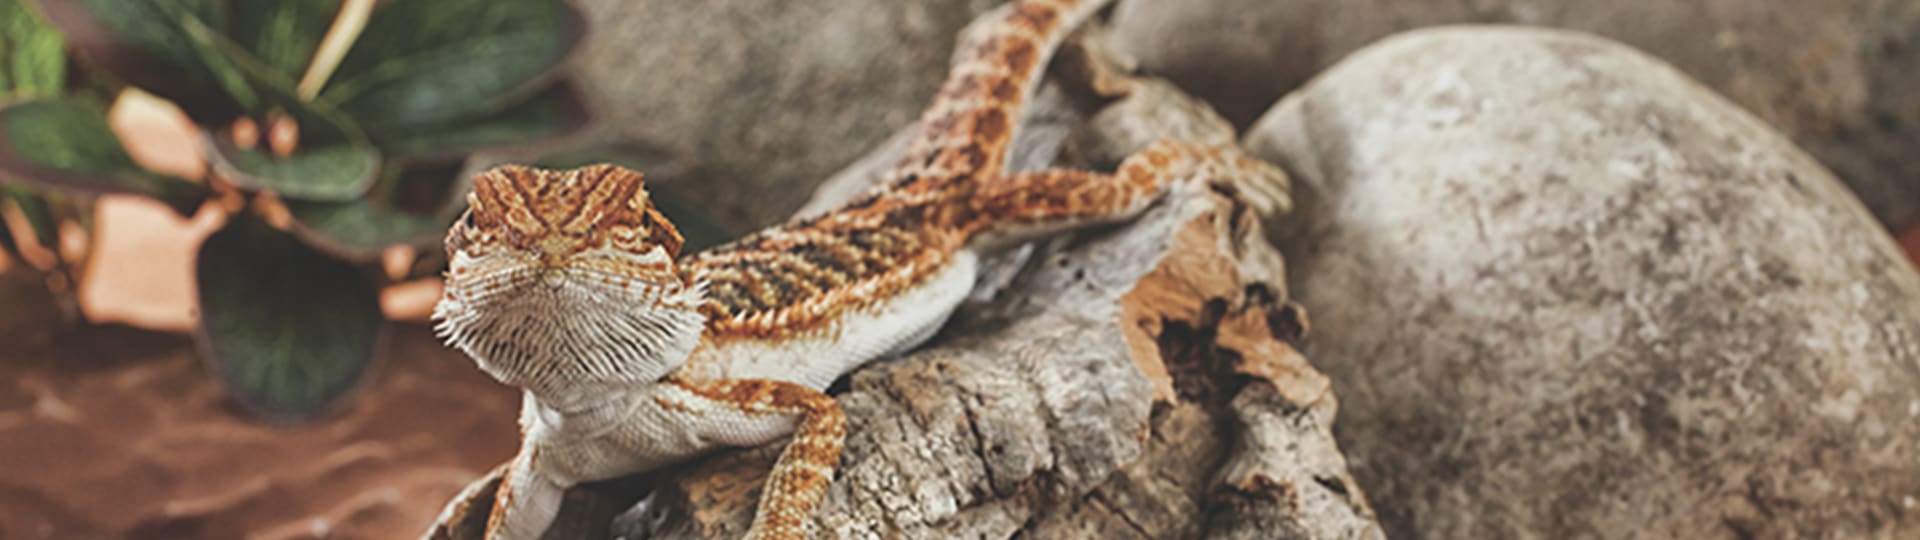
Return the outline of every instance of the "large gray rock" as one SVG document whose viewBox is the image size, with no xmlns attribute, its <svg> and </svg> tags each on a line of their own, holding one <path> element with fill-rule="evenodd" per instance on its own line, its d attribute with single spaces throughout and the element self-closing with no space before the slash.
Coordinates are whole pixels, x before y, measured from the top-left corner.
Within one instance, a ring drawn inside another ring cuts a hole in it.
<svg viewBox="0 0 1920 540">
<path fill-rule="evenodd" d="M 1291 266 L 1290 288 L 1314 316 L 1316 333 L 1303 350 L 1334 379 L 1343 407 L 1337 434 L 1394 538 L 1709 538 L 1920 537 L 1920 280 L 1864 207 L 1826 169 L 1766 124 L 1650 56 L 1583 34 L 1491 26 L 1412 32 L 1357 52 L 1288 98 L 1258 122 L 1246 142 L 1257 155 L 1283 163 L 1296 177 L 1297 222 L 1282 245 Z"/>
<path fill-rule="evenodd" d="M 664 154 L 677 174 L 650 177 L 740 232 L 779 221 L 806 200 L 816 184 L 897 130 L 915 121 L 943 77 L 959 29 L 979 13 L 999 3 L 991 0 L 901 1 L 885 0 L 708 0 L 580 0 L 594 26 L 574 65 L 600 116 L 597 135 Z"/>
<path fill-rule="evenodd" d="M 1433 25 L 1467 23 L 1511 23 L 1585 30 L 1627 43 L 1670 62 L 1783 131 L 1840 174 L 1884 222 L 1897 227 L 1920 223 L 1920 138 L 1920 3 L 1909 0 L 1742 0 L 1597 2 L 1589 0 L 1480 0 L 1441 2 L 1422 0 L 1122 0 L 1114 16 L 1116 47 L 1139 58 L 1145 71 L 1168 77 L 1216 106 L 1237 125 L 1245 125 L 1286 92 L 1358 48 L 1396 32 Z"/>
</svg>

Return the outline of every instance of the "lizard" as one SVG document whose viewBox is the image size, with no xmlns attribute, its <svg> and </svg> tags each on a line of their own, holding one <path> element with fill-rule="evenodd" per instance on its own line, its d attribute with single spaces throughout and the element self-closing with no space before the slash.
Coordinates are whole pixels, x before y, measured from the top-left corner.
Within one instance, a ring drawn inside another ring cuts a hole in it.
<svg viewBox="0 0 1920 540">
<path fill-rule="evenodd" d="M 474 176 L 466 212 L 448 229 L 444 291 L 432 314 L 438 336 L 500 382 L 522 389 L 522 449 L 507 463 L 485 526 L 487 539 L 535 539 L 550 525 L 568 486 L 657 470 L 717 449 L 763 445 L 791 435 L 761 491 L 748 539 L 796 539 L 833 478 L 847 430 L 845 413 L 824 390 L 837 378 L 868 362 L 910 350 L 931 338 L 974 286 L 982 256 L 1049 234 L 1133 218 L 1164 195 L 1205 180 L 1246 200 L 1265 215 L 1285 210 L 1287 177 L 1278 168 L 1225 147 L 1178 141 L 1157 141 L 1125 159 L 1113 173 L 1073 169 L 1005 170 L 1017 122 L 1053 52 L 1073 28 L 1099 10 L 1106 0 L 1018 0 L 995 9 L 962 32 L 950 69 L 901 157 L 873 188 L 831 212 L 787 221 L 702 252 L 681 256 L 682 236 L 651 201 L 641 173 L 606 163 L 559 171 L 504 164 Z"/>
</svg>

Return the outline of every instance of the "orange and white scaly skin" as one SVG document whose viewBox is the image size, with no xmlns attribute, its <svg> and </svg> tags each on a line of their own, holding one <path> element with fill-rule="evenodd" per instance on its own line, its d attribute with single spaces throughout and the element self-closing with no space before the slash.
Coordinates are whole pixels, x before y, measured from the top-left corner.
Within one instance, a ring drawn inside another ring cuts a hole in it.
<svg viewBox="0 0 1920 540">
<path fill-rule="evenodd" d="M 1096 11 L 1101 0 L 1024 0 L 999 8 L 966 31 L 949 76 L 922 120 L 921 130 L 884 184 L 833 212 L 769 228 L 707 251 L 680 257 L 681 236 L 649 201 L 640 174 L 607 164 L 556 172 L 509 165 L 476 176 L 468 213 L 449 231 L 447 289 L 434 314 L 441 335 L 499 381 L 524 389 L 522 451 L 509 463 L 488 523 L 489 539 L 534 539 L 549 525 L 568 486 L 663 468 L 718 448 L 761 445 L 792 434 L 765 487 L 748 538 L 797 539 L 839 462 L 847 422 L 836 401 L 821 391 L 836 378 L 873 359 L 905 351 L 930 337 L 973 287 L 980 253 L 1054 231 L 1128 219 L 1175 187 L 1238 178 L 1233 187 L 1265 214 L 1287 206 L 1283 173 L 1230 149 L 1162 141 L 1125 160 L 1114 174 L 1075 170 L 1004 172 L 1014 127 L 1052 52 L 1073 27 Z"/>
</svg>

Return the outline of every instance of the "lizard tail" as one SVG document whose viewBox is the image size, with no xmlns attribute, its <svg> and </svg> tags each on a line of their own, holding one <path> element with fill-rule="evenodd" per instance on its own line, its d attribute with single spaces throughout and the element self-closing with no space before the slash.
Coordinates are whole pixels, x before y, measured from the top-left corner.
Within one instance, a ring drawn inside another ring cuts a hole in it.
<svg viewBox="0 0 1920 540">
<path fill-rule="evenodd" d="M 978 19 L 963 32 L 948 75 L 928 109 L 922 115 L 918 134 L 912 139 L 896 168 L 889 190 L 904 196 L 916 191 L 941 193 L 952 184 L 976 178 L 989 178 L 1002 174 L 1023 106 L 1030 99 L 1052 53 L 1071 31 L 1101 8 L 1108 0 L 1015 0 Z"/>
</svg>

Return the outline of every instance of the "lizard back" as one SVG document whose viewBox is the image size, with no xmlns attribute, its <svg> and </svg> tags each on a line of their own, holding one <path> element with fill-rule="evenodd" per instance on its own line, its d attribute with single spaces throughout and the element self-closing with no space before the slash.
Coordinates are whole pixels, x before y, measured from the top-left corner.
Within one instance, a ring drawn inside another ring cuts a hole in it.
<svg viewBox="0 0 1920 540">
<path fill-rule="evenodd" d="M 910 289 L 927 286 L 932 275 L 950 267 L 967 245 L 972 192 L 1001 175 L 1021 112 L 1059 42 L 1104 2 L 1096 0 L 1045 0 L 1007 3 L 966 31 L 958 44 L 949 74 L 920 120 L 918 132 L 881 184 L 825 216 L 789 221 L 686 258 L 681 266 L 707 283 L 707 339 L 716 345 L 741 340 L 783 339 L 835 331 L 848 314 L 872 311 Z"/>
</svg>

